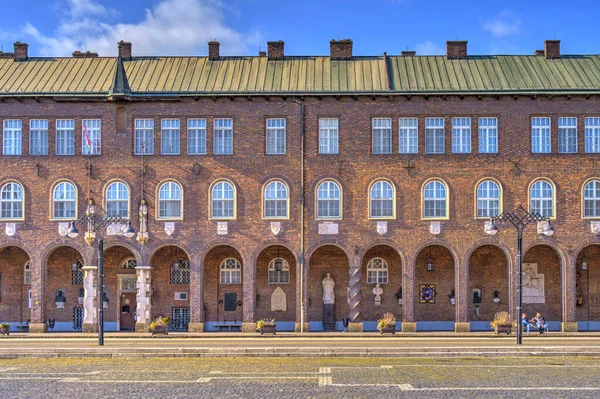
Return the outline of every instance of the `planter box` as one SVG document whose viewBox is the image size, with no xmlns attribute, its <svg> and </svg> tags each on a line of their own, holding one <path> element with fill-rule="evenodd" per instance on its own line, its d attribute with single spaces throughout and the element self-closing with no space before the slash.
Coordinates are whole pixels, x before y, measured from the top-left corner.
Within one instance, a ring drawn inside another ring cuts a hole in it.
<svg viewBox="0 0 600 399">
<path fill-rule="evenodd" d="M 496 335 L 503 333 L 510 334 L 511 334 L 512 330 L 512 325 L 508 324 L 504 325 L 499 325 L 494 328 Z"/>
<path fill-rule="evenodd" d="M 382 327 L 384 328 L 380 329 L 380 333 L 383 335 L 385 333 L 390 333 L 394 335 L 395 333 L 395 326 L 390 326 L 392 327 Z"/>
<path fill-rule="evenodd" d="M 152 336 L 159 334 L 169 335 L 168 334 L 168 326 L 156 326 L 152 332 Z"/>
<path fill-rule="evenodd" d="M 260 328 L 260 332 L 262 336 L 265 333 L 270 334 L 268 333 L 272 333 L 274 336 L 276 333 L 276 325 L 264 325 Z"/>
</svg>

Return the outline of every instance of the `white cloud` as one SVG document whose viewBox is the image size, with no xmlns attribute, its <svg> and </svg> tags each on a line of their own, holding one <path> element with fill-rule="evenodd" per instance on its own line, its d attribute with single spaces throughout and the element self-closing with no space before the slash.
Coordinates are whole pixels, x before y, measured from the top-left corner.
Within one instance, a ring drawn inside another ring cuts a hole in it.
<svg viewBox="0 0 600 399">
<path fill-rule="evenodd" d="M 495 18 L 489 22 L 483 24 L 483 29 L 490 32 L 493 36 L 500 37 L 517 34 L 520 30 L 521 20 L 519 16 L 509 11 L 501 11 Z"/>
<path fill-rule="evenodd" d="M 441 55 L 445 54 L 444 48 L 435 43 L 431 41 L 426 41 L 421 43 L 416 44 L 415 48 L 417 55 Z"/>
<path fill-rule="evenodd" d="M 104 55 L 117 55 L 117 41 L 123 40 L 132 42 L 134 55 L 189 55 L 207 52 L 207 42 L 215 39 L 221 42 L 221 54 L 244 55 L 249 49 L 258 47 L 261 37 L 259 32 L 242 33 L 228 26 L 224 13 L 224 5 L 217 0 L 163 0 L 151 9 L 146 9 L 144 17 L 135 23 L 115 23 L 111 21 L 117 12 L 107 9 L 92 0 L 67 0 L 64 16 L 54 34 L 46 36 L 30 23 L 26 24 L 23 32 L 42 46 L 40 53 L 47 56 L 68 56 L 75 50 L 89 50 Z"/>
</svg>

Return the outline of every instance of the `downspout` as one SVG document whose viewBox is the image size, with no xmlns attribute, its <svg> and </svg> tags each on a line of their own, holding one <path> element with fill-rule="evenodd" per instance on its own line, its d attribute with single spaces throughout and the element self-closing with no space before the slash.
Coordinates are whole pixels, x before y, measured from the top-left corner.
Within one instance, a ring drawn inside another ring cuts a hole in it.
<svg viewBox="0 0 600 399">
<path fill-rule="evenodd" d="M 305 221 L 304 213 L 305 207 L 305 182 L 304 178 L 305 142 L 305 106 L 303 101 L 293 98 L 294 102 L 300 106 L 301 110 L 301 146 L 300 150 L 301 156 L 301 214 L 300 236 L 301 240 L 300 246 L 301 250 L 300 265 L 300 300 L 301 314 L 300 321 L 301 323 L 299 332 L 304 333 L 305 316 L 304 291 L 304 276 L 305 272 L 304 268 L 305 262 L 305 245 L 304 247 L 305 235 L 304 229 Z"/>
</svg>

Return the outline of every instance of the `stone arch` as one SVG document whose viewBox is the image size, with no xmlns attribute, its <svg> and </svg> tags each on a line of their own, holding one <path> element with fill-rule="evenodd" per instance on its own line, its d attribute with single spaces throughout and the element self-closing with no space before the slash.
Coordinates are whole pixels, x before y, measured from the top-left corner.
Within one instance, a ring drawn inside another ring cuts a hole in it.
<svg viewBox="0 0 600 399">
<path fill-rule="evenodd" d="M 132 253 L 136 260 L 138 264 L 138 265 L 142 265 L 142 256 L 140 252 L 131 244 L 128 242 L 124 240 L 112 241 L 113 240 L 110 241 L 105 243 L 104 248 L 105 253 L 108 249 L 119 246 L 123 247 L 127 249 Z"/>
<path fill-rule="evenodd" d="M 29 291 L 33 293 L 34 285 L 33 279 L 26 281 L 25 276 L 25 267 L 28 263 L 31 271 L 33 262 L 28 252 L 20 245 L 0 245 L 0 271 L 3 285 L 2 296 L 0 304 L 0 320 L 6 323 L 24 324 L 32 319 L 33 301 L 29 299 Z"/>
<path fill-rule="evenodd" d="M 46 265 L 49 257 L 55 250 L 61 247 L 70 247 L 78 251 L 82 257 L 85 265 L 91 265 L 94 257 L 94 250 L 90 247 L 79 242 L 80 240 L 71 239 L 65 238 L 57 239 L 47 245 L 39 251 L 41 262 L 42 260 L 42 265 Z"/>
<path fill-rule="evenodd" d="M 578 331 L 597 331 L 600 327 L 600 307 L 598 306 L 600 298 L 600 242 L 593 240 L 586 240 L 590 243 L 582 247 L 575 253 L 575 257 L 573 263 L 576 271 L 575 290 L 576 299 L 575 320 L 578 324 Z"/>
</svg>

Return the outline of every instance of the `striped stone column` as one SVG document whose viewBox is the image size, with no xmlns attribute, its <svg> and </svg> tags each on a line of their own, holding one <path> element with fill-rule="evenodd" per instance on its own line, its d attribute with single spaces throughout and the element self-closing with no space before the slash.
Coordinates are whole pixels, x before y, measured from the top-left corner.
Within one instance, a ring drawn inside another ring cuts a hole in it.
<svg viewBox="0 0 600 399">
<path fill-rule="evenodd" d="M 362 271 L 360 264 L 350 267 L 349 272 L 349 318 L 350 320 L 349 331 L 362 331 L 361 305 Z"/>
</svg>

